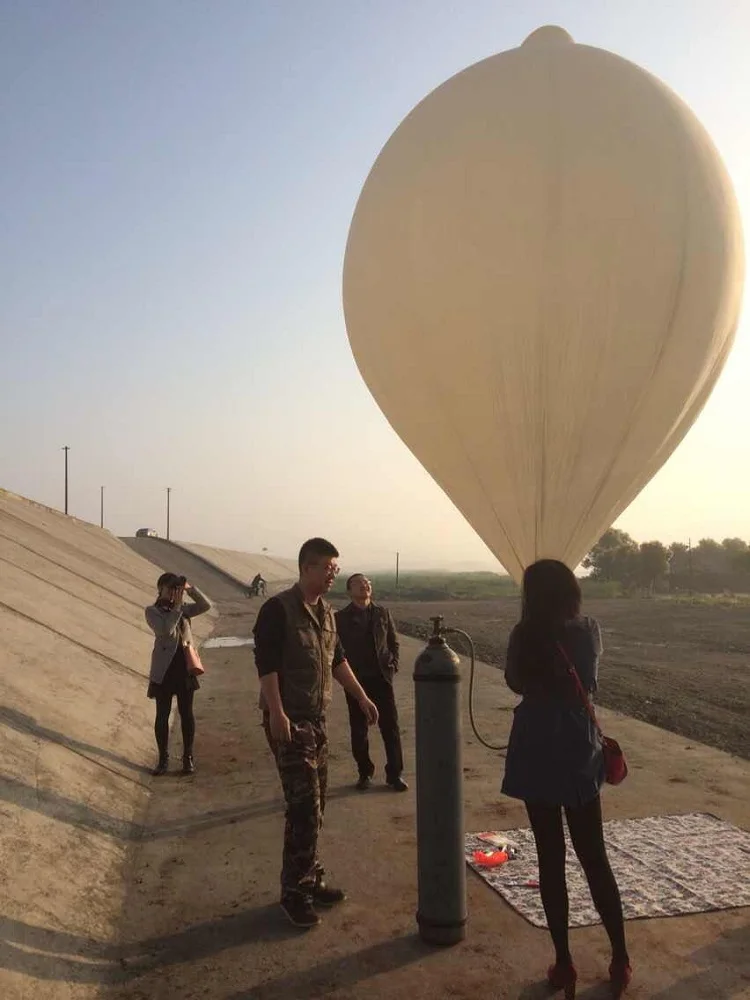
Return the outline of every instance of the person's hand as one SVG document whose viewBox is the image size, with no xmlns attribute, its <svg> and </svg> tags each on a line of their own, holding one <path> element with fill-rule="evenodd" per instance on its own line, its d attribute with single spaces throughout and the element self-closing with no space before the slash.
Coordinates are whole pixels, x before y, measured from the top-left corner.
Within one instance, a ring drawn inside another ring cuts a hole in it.
<svg viewBox="0 0 750 1000">
<path fill-rule="evenodd" d="M 282 711 L 277 713 L 272 713 L 269 718 L 270 733 L 273 740 L 280 743 L 287 743 L 291 742 L 291 727 L 290 718 Z"/>
<path fill-rule="evenodd" d="M 179 607 L 183 603 L 184 593 L 182 586 L 176 586 L 172 588 L 171 595 L 171 600 L 174 607 Z"/>
<path fill-rule="evenodd" d="M 189 591 L 193 589 L 192 584 L 186 580 L 183 586 L 184 591 L 188 592 Z"/>
<path fill-rule="evenodd" d="M 377 707 L 370 699 L 365 696 L 360 700 L 359 705 L 370 726 L 377 724 L 379 716 Z"/>
</svg>

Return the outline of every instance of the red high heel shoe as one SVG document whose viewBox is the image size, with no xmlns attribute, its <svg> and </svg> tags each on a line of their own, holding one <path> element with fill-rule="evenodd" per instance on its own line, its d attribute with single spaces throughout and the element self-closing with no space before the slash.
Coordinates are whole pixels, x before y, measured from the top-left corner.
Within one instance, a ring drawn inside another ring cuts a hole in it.
<svg viewBox="0 0 750 1000">
<path fill-rule="evenodd" d="M 617 961 L 613 960 L 609 967 L 609 974 L 612 993 L 614 998 L 620 998 L 627 989 L 632 979 L 632 969 L 628 961 Z"/>
<path fill-rule="evenodd" d="M 556 990 L 564 990 L 564 994 L 565 1000 L 575 1000 L 577 977 L 577 971 L 572 963 L 557 963 L 549 967 L 547 975 L 547 979 L 549 986 Z"/>
</svg>

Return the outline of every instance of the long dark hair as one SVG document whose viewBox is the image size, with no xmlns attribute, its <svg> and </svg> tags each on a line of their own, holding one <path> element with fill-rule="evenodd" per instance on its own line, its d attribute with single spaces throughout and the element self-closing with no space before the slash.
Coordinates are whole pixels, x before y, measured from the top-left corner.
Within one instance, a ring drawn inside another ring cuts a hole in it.
<svg viewBox="0 0 750 1000">
<path fill-rule="evenodd" d="M 531 564 L 524 572 L 522 595 L 522 621 L 534 624 L 536 628 L 556 631 L 567 622 L 579 616 L 582 598 L 580 586 L 573 572 L 563 563 L 557 560 L 544 559 Z"/>
<path fill-rule="evenodd" d="M 558 659 L 557 644 L 564 635 L 566 625 L 580 615 L 582 595 L 578 581 L 569 567 L 557 560 L 544 559 L 531 564 L 524 572 L 522 595 L 522 611 L 518 634 L 518 657 L 521 668 L 527 677 L 542 677 L 549 674 L 554 662 Z"/>
</svg>

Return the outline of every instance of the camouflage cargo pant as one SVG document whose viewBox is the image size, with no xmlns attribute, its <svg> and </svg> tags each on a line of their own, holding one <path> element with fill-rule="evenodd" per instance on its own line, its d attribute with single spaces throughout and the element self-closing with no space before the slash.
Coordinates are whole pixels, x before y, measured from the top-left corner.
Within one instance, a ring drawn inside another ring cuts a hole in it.
<svg viewBox="0 0 750 1000">
<path fill-rule="evenodd" d="M 291 723 L 292 739 L 290 743 L 277 743 L 271 737 L 267 715 L 264 718 L 264 727 L 267 739 L 276 761 L 286 802 L 286 815 L 281 882 L 281 898 L 297 893 L 310 895 L 317 881 L 323 878 L 323 869 L 318 858 L 318 837 L 322 824 L 327 788 L 328 748 L 325 720 Z"/>
</svg>

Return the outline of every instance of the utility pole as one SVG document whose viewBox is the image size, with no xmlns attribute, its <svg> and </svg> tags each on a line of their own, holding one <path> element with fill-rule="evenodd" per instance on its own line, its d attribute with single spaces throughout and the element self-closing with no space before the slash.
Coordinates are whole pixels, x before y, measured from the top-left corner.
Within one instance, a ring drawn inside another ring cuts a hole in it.
<svg viewBox="0 0 750 1000">
<path fill-rule="evenodd" d="M 398 592 L 399 582 L 399 563 L 400 553 L 396 551 L 396 565 L 395 588 Z"/>
<path fill-rule="evenodd" d="M 68 453 L 70 449 L 69 446 L 63 446 L 62 450 L 65 452 L 65 472 L 64 495 L 64 513 L 68 516 Z"/>
<path fill-rule="evenodd" d="M 166 490 L 167 496 L 167 509 L 166 532 L 166 538 L 168 542 L 170 539 L 170 502 L 171 488 L 167 486 Z"/>
<path fill-rule="evenodd" d="M 101 485 L 100 490 L 100 528 L 104 529 L 104 491 L 105 487 Z"/>
<path fill-rule="evenodd" d="M 689 584 L 689 593 L 691 597 L 693 594 L 693 571 L 692 548 L 692 543 L 690 538 L 688 544 L 688 562 Z"/>
</svg>

